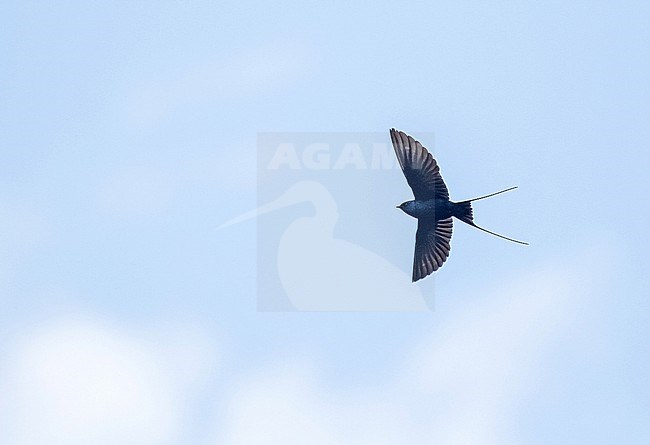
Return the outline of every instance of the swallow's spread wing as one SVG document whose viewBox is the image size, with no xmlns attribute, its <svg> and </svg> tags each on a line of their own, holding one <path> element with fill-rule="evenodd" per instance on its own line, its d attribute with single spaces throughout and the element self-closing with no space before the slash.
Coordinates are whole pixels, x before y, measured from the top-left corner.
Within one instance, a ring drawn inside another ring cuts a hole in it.
<svg viewBox="0 0 650 445">
<path fill-rule="evenodd" d="M 436 161 L 430 153 L 417 141 L 403 132 L 393 129 L 390 130 L 392 143 L 400 165 L 416 200 L 429 200 L 435 198 L 449 199 L 449 194 L 446 186 L 440 174 L 438 165 Z"/>
<path fill-rule="evenodd" d="M 420 218 L 418 221 L 418 227 L 416 235 L 416 239 L 414 259 L 412 281 L 414 282 L 427 276 L 441 267 L 449 255 L 450 251 L 450 241 L 452 234 L 452 217 L 435 222 L 435 219 L 430 219 Z"/>
</svg>

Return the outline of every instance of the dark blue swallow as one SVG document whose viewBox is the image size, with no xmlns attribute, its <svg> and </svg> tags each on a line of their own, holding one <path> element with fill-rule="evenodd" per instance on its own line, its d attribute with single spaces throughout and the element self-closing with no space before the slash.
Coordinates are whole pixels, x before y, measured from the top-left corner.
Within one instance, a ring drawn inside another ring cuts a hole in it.
<svg viewBox="0 0 650 445">
<path fill-rule="evenodd" d="M 427 276 L 441 267 L 449 255 L 452 232 L 452 216 L 465 223 L 498 237 L 518 243 L 527 245 L 527 243 L 500 235 L 478 226 L 474 223 L 471 202 L 489 197 L 512 190 L 518 187 L 513 187 L 484 196 L 460 202 L 452 202 L 449 198 L 449 192 L 441 176 L 437 162 L 422 144 L 403 132 L 391 128 L 390 133 L 393 146 L 402 170 L 413 192 L 415 200 L 407 201 L 397 206 L 407 214 L 418 219 L 413 267 L 412 281 L 414 282 Z"/>
</svg>

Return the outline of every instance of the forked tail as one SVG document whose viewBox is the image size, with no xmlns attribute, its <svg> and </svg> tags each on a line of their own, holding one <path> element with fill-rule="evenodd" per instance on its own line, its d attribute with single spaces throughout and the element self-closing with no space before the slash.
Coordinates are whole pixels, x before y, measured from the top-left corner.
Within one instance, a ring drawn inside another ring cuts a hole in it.
<svg viewBox="0 0 650 445">
<path fill-rule="evenodd" d="M 456 203 L 453 216 L 466 223 L 478 229 L 498 237 L 520 244 L 528 245 L 528 243 L 510 238 L 490 231 L 475 224 L 473 220 L 473 212 L 471 202 L 497 195 L 517 188 L 516 186 L 501 191 L 468 200 Z"/>
</svg>

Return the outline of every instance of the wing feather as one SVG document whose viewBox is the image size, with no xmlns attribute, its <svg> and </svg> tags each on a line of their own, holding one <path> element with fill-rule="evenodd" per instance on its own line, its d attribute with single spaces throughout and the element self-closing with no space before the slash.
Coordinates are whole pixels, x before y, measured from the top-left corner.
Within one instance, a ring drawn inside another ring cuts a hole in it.
<svg viewBox="0 0 650 445">
<path fill-rule="evenodd" d="M 441 267 L 448 257 L 451 249 L 450 242 L 452 234 L 453 224 L 451 217 L 437 222 L 433 219 L 426 219 L 422 218 L 418 220 L 418 227 L 416 235 L 416 241 L 414 257 L 412 282 L 414 282 L 429 275 Z"/>
<path fill-rule="evenodd" d="M 416 200 L 428 200 L 436 198 L 449 199 L 449 195 L 448 190 L 441 176 L 437 162 L 433 157 L 421 143 L 401 131 L 394 129 L 390 130 L 391 139 L 398 161 Z"/>
</svg>

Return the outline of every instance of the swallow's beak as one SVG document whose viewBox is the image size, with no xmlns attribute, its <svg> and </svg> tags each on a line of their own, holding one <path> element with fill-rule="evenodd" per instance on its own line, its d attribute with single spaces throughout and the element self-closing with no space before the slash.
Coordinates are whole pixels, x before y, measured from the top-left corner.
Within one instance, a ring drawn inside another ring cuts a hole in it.
<svg viewBox="0 0 650 445">
<path fill-rule="evenodd" d="M 399 204 L 398 206 L 397 204 L 396 208 L 400 208 Z"/>
</svg>

